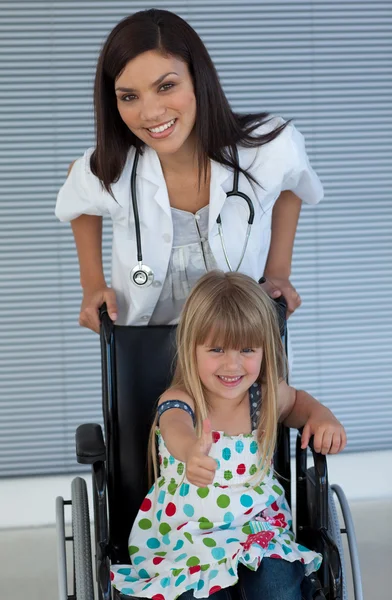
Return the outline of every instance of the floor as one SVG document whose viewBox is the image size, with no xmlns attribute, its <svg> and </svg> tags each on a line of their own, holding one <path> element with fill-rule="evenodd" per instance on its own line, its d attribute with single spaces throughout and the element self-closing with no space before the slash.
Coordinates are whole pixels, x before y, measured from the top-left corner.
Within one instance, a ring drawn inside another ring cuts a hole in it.
<svg viewBox="0 0 392 600">
<path fill-rule="evenodd" d="M 0 568 L 1 598 L 5 600 L 55 600 L 59 598 L 57 582 L 56 532 L 53 527 L 32 529 L 8 530 L 0 530 Z M 388 501 L 379 501 L 352 503 L 351 508 L 355 527 L 362 574 L 364 599 L 391 600 L 390 572 L 392 561 L 391 541 L 392 535 L 392 499 Z M 349 586 L 349 600 L 355 599 L 350 585 Z"/>
</svg>

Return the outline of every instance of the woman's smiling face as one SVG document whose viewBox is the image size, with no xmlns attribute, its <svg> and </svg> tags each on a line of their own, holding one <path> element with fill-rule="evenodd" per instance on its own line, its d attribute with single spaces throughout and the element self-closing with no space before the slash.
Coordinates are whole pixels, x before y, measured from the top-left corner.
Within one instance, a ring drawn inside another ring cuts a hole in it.
<svg viewBox="0 0 392 600">
<path fill-rule="evenodd" d="M 187 64 L 180 59 L 170 55 L 163 56 L 159 51 L 149 51 L 139 55 L 128 63 L 115 81 L 115 90 L 119 114 L 126 125 L 135 135 L 159 154 L 173 154 L 186 147 L 194 147 L 194 127 L 196 119 L 196 100 L 193 83 Z"/>
</svg>

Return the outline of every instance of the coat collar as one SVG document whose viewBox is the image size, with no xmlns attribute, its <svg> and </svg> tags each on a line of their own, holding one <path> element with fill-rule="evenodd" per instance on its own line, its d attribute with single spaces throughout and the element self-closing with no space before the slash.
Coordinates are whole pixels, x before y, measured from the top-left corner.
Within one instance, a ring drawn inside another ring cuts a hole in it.
<svg viewBox="0 0 392 600">
<path fill-rule="evenodd" d="M 143 154 L 140 158 L 137 168 L 137 176 L 143 178 L 156 186 L 154 198 L 166 213 L 170 215 L 170 204 L 166 184 L 160 162 L 157 153 L 151 148 L 145 145 Z M 222 208 L 226 198 L 226 192 L 222 186 L 232 175 L 231 169 L 211 159 L 210 201 L 209 216 L 209 231 L 211 231 L 216 223 L 216 220 Z"/>
</svg>

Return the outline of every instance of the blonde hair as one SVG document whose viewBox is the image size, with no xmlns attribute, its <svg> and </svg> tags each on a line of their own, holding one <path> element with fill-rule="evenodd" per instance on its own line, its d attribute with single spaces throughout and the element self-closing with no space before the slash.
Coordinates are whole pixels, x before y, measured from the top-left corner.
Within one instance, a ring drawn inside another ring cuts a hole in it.
<svg viewBox="0 0 392 600">
<path fill-rule="evenodd" d="M 261 347 L 263 351 L 261 367 L 257 382 L 263 385 L 263 395 L 257 433 L 260 459 L 258 475 L 263 477 L 269 468 L 275 448 L 278 417 L 277 404 L 277 396 L 278 384 L 284 373 L 284 353 L 280 336 L 276 309 L 273 302 L 255 281 L 246 275 L 235 272 L 225 272 L 214 270 L 203 276 L 193 288 L 184 305 L 177 330 L 177 363 L 171 387 L 183 390 L 194 399 L 197 435 L 201 434 L 203 420 L 207 417 L 208 408 L 204 391 L 198 372 L 196 347 L 205 343 L 231 349 L 254 348 Z M 157 474 L 155 443 L 155 429 L 157 420 L 155 419 L 150 437 L 150 455 L 153 461 L 155 479 Z"/>
</svg>

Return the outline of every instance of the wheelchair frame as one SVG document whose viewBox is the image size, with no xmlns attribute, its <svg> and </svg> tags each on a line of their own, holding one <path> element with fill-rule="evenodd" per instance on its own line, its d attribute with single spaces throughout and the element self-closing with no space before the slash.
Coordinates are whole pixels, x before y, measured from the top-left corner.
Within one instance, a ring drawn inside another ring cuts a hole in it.
<svg viewBox="0 0 392 600">
<path fill-rule="evenodd" d="M 127 597 L 113 591 L 110 582 L 110 564 L 129 562 L 128 554 L 118 541 L 116 534 L 123 525 L 115 500 L 118 477 L 118 410 L 117 397 L 115 333 L 129 328 L 114 325 L 104 308 L 101 312 L 102 399 L 106 444 L 103 438 L 102 427 L 97 424 L 85 424 L 78 427 L 76 434 L 76 451 L 78 463 L 91 464 L 93 497 L 95 542 L 95 568 L 98 600 L 108 600 Z M 347 533 L 348 537 L 355 595 L 355 600 L 363 600 L 359 563 L 353 524 L 347 500 L 340 486 L 329 487 L 326 457 L 315 452 L 311 439 L 310 447 L 313 457 L 314 467 L 307 469 L 307 451 L 300 448 L 300 434 L 298 434 L 296 448 L 296 538 L 298 542 L 324 555 L 320 571 L 309 576 L 313 600 L 347 600 L 347 588 L 345 584 L 344 561 L 340 533 Z M 72 501 L 66 501 L 61 497 L 56 498 L 56 512 L 59 577 L 59 600 L 94 600 L 95 596 L 92 574 L 92 564 L 87 489 L 84 480 L 78 477 L 72 481 Z M 279 426 L 277 450 L 274 460 L 276 470 L 281 477 L 281 483 L 285 490 L 286 498 L 291 507 L 291 500 L 290 429 Z M 66 541 L 73 541 L 74 583 L 74 594 L 67 594 Z M 72 537 L 65 536 L 64 507 L 72 503 Z M 341 506 L 345 527 L 340 528 L 333 498 L 334 492 Z M 234 587 L 231 591 L 233 597 L 238 594 Z M 171 326 L 160 326 L 167 329 Z"/>
</svg>

